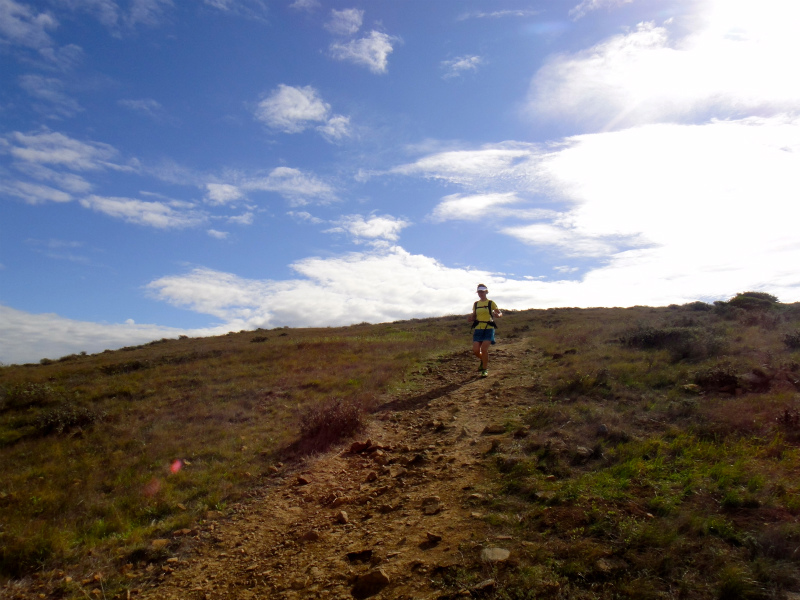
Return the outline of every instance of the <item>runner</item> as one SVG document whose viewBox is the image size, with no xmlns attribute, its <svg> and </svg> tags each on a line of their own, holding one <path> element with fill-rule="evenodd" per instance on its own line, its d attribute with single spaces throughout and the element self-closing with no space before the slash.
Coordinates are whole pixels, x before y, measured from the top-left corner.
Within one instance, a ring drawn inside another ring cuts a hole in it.
<svg viewBox="0 0 800 600">
<path fill-rule="evenodd" d="M 488 352 L 490 345 L 495 344 L 495 331 L 496 325 L 493 319 L 503 317 L 495 302 L 487 299 L 488 289 L 484 284 L 478 284 L 477 291 L 480 299 L 473 304 L 473 310 L 469 318 L 472 322 L 473 330 L 473 352 L 481 361 L 479 370 L 482 377 L 488 376 Z"/>
</svg>

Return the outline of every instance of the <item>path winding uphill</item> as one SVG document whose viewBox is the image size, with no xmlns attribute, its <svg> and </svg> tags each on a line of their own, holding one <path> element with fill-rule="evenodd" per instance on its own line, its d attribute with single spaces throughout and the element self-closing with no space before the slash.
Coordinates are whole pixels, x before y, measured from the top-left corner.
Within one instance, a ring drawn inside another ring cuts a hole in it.
<svg viewBox="0 0 800 600">
<path fill-rule="evenodd" d="M 362 438 L 349 447 L 307 460 L 296 471 L 283 466 L 260 497 L 233 508 L 229 515 L 213 515 L 193 533 L 199 541 L 186 555 L 170 556 L 153 586 L 142 589 L 139 597 L 148 599 L 349 598 L 446 598 L 441 581 L 453 582 L 463 570 L 481 571 L 481 583 L 455 593 L 465 596 L 492 589 L 491 570 L 515 560 L 515 540 L 493 538 L 481 516 L 491 498 L 483 490 L 484 465 L 493 457 L 492 450 L 514 438 L 501 424 L 531 400 L 518 364 L 526 351 L 517 342 L 493 350 L 490 378 L 477 378 L 477 362 L 469 351 L 446 357 L 428 369 L 423 386 L 407 397 L 387 399 Z"/>
</svg>

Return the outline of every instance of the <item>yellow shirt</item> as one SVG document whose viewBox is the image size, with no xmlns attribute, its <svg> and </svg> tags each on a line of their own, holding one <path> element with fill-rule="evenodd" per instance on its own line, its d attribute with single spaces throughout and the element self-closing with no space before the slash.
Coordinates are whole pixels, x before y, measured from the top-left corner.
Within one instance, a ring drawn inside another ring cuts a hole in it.
<svg viewBox="0 0 800 600">
<path fill-rule="evenodd" d="M 493 310 L 497 310 L 497 304 L 488 299 L 484 301 L 478 301 L 475 310 L 476 318 L 479 322 L 474 329 L 483 329 L 492 328 L 487 321 L 493 321 L 494 319 L 492 312 Z"/>
</svg>

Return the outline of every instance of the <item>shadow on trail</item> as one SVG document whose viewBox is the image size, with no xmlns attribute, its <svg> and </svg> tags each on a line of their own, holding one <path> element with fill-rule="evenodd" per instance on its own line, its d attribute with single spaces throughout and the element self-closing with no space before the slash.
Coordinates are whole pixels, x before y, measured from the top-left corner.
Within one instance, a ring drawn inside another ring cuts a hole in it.
<svg viewBox="0 0 800 600">
<path fill-rule="evenodd" d="M 462 381 L 451 383 L 427 391 L 421 394 L 407 398 L 400 398 L 384 404 L 377 407 L 373 412 L 400 411 L 415 410 L 425 405 L 431 401 L 437 399 L 462 387 L 478 379 L 477 377 L 470 377 Z"/>
</svg>

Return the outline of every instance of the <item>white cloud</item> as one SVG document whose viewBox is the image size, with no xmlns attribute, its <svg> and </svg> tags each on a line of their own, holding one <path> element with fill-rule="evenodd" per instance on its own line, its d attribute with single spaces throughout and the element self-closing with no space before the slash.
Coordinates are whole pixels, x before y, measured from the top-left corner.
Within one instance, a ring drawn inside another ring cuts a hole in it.
<svg viewBox="0 0 800 600">
<path fill-rule="evenodd" d="M 525 243 L 549 249 L 558 249 L 562 255 L 569 257 L 578 257 L 583 256 L 605 258 L 618 252 L 621 245 L 631 245 L 627 239 L 615 239 L 611 236 L 591 235 L 571 227 L 560 226 L 547 223 L 536 223 L 528 225 L 504 228 L 500 231 L 516 238 Z"/>
<path fill-rule="evenodd" d="M 336 115 L 328 120 L 324 125 L 321 125 L 316 128 L 328 141 L 337 141 L 350 136 L 350 118 L 339 115 Z"/>
<path fill-rule="evenodd" d="M 268 12 L 268 4 L 263 0 L 204 0 L 204 4 L 230 14 L 252 19 L 261 20 L 266 19 Z"/>
<path fill-rule="evenodd" d="M 67 71 L 77 66 L 83 61 L 85 53 L 81 47 L 74 44 L 69 44 L 61 47 L 45 47 L 39 49 L 39 55 L 45 59 L 47 65 L 62 71 Z"/>
<path fill-rule="evenodd" d="M 318 95 L 317 90 L 310 86 L 299 88 L 281 84 L 270 95 L 259 103 L 255 115 L 257 119 L 272 128 L 291 134 L 300 133 L 313 126 L 329 141 L 337 141 L 349 135 L 350 123 L 349 117 L 338 115 L 330 116 L 331 106 L 323 101 Z M 314 126 L 317 122 L 323 124 Z"/>
<path fill-rule="evenodd" d="M 235 201 L 243 197 L 243 193 L 237 186 L 228 184 L 208 183 L 206 186 L 206 198 L 209 203 L 215 205 L 224 205 Z"/>
<path fill-rule="evenodd" d="M 289 8 L 300 10 L 312 11 L 321 6 L 320 2 L 317 0 L 295 0 L 289 6 Z"/>
<path fill-rule="evenodd" d="M 60 133 L 46 131 L 38 134 L 24 134 L 20 132 L 15 132 L 7 136 L 8 144 L 7 150 L 15 159 L 34 164 L 44 164 L 57 166 L 79 171 L 96 170 L 107 168 L 121 168 L 110 161 L 117 156 L 117 151 L 111 145 L 95 142 L 85 143 L 68 137 Z"/>
<path fill-rule="evenodd" d="M 42 48 L 52 45 L 52 40 L 48 32 L 58 27 L 58 21 L 48 12 L 37 12 L 25 4 L 18 3 L 13 0 L 0 0 L 0 39 L 7 42 L 31 48 Z"/>
<path fill-rule="evenodd" d="M 18 170 L 39 181 L 44 181 L 51 182 L 59 188 L 68 192 L 77 194 L 86 193 L 92 189 L 92 185 L 82 177 L 73 173 L 67 173 L 56 170 L 37 163 L 26 163 L 17 163 L 15 166 Z"/>
<path fill-rule="evenodd" d="M 167 337 L 176 338 L 180 335 L 209 335 L 226 332 L 218 329 L 196 330 L 185 330 L 154 325 L 114 324 L 103 324 L 67 319 L 54 314 L 31 314 L 0 305 L 0 362 L 5 364 L 31 362 L 37 362 L 43 358 L 55 359 L 83 351 L 90 353 L 101 352 L 106 349 L 115 349 L 125 346 L 144 343 Z"/>
<path fill-rule="evenodd" d="M 442 61 L 441 66 L 445 71 L 443 78 L 448 79 L 458 77 L 469 71 L 477 71 L 477 68 L 484 63 L 484 59 L 476 55 L 466 55 L 450 60 Z"/>
<path fill-rule="evenodd" d="M 208 269 L 196 269 L 187 274 L 160 278 L 147 286 L 156 297 L 169 303 L 221 319 L 233 330 L 251 327 L 343 325 L 365 321 L 380 322 L 407 318 L 467 312 L 471 302 L 471 293 L 477 281 L 484 280 L 489 284 L 496 279 L 486 272 L 447 268 L 431 258 L 410 254 L 397 246 L 389 250 L 358 253 L 332 258 L 309 258 L 291 265 L 300 278 L 285 281 L 251 280 Z M 424 294 L 425 302 L 409 302 L 409 296 L 418 293 Z"/>
<path fill-rule="evenodd" d="M 488 144 L 476 150 L 452 150 L 431 154 L 409 164 L 399 166 L 391 169 L 390 173 L 437 179 L 481 193 L 499 193 L 518 190 L 537 191 L 539 186 L 537 181 L 541 176 L 538 164 L 547 153 L 534 144 L 512 142 L 496 144 Z"/>
<path fill-rule="evenodd" d="M 115 36 L 119 36 L 123 29 L 129 31 L 141 24 L 152 27 L 160 26 L 164 21 L 166 13 L 174 7 L 174 2 L 170 0 L 133 0 L 123 3 L 116 0 L 59 0 L 58 4 L 74 11 L 84 11 L 90 14 L 110 30 Z M 215 5 L 222 10 L 222 5 L 227 4 L 231 9 L 235 9 L 240 3 L 233 0 L 220 0 L 206 3 Z M 260 0 L 249 0 L 248 4 L 261 4 Z"/>
<path fill-rule="evenodd" d="M 580 4 L 576 6 L 569 11 L 569 16 L 575 20 L 577 20 L 583 17 L 590 12 L 606 7 L 609 8 L 616 7 L 633 2 L 633 0 L 583 0 Z"/>
<path fill-rule="evenodd" d="M 330 51 L 333 58 L 364 66 L 374 73 L 378 74 L 387 73 L 388 56 L 393 50 L 392 43 L 398 39 L 381 32 L 373 31 L 366 37 L 344 43 L 333 43 L 330 47 Z"/>
<path fill-rule="evenodd" d="M 515 18 L 523 18 L 532 17 L 541 14 L 541 10 L 523 9 L 518 10 L 510 9 L 508 10 L 501 10 L 488 12 L 482 11 L 469 12 L 462 15 L 458 18 L 459 21 L 477 18 L 490 18 L 494 19 L 510 17 Z"/>
<path fill-rule="evenodd" d="M 60 0 L 60 4 L 65 6 L 73 10 L 86 10 L 99 20 L 103 25 L 112 29 L 116 27 L 120 18 L 120 9 L 115 0 Z"/>
<path fill-rule="evenodd" d="M 281 84 L 270 95 L 259 103 L 256 113 L 256 118 L 273 128 L 289 133 L 298 133 L 303 131 L 311 124 L 322 121 L 326 121 L 331 107 L 319 98 L 315 89 L 310 86 L 299 88 Z"/>
<path fill-rule="evenodd" d="M 247 190 L 255 190 L 275 192 L 280 194 L 291 202 L 293 206 L 305 205 L 313 201 L 322 202 L 327 202 L 337 199 L 331 186 L 313 176 L 296 169 L 287 167 L 277 167 L 266 177 L 249 179 L 242 182 L 240 188 Z"/>
<path fill-rule="evenodd" d="M 254 216 L 252 212 L 247 212 L 240 215 L 227 217 L 227 222 L 232 224 L 243 225 L 249 225 L 253 224 Z"/>
<path fill-rule="evenodd" d="M 690 122 L 708 117 L 735 118 L 751 115 L 767 116 L 800 110 L 800 80 L 786 75 L 793 67 L 794 57 L 800 54 L 800 40 L 791 24 L 800 20 L 800 5 L 768 0 L 764 3 L 730 2 L 715 0 L 701 29 L 679 40 L 671 39 L 669 27 L 642 22 L 634 31 L 613 37 L 585 51 L 553 56 L 533 78 L 529 96 L 529 108 L 534 118 L 567 120 L 597 129 L 608 130 L 655 122 Z"/>
<path fill-rule="evenodd" d="M 335 226 L 325 232 L 336 233 L 346 233 L 353 237 L 357 243 L 363 240 L 370 242 L 393 242 L 398 240 L 400 232 L 412 223 L 403 219 L 390 216 L 372 216 L 365 218 L 361 215 L 346 215 L 333 222 Z"/>
<path fill-rule="evenodd" d="M 0 180 L 0 191 L 7 194 L 20 198 L 30 204 L 40 204 L 48 202 L 68 202 L 72 200 L 72 195 L 45 185 L 35 184 L 19 181 L 4 181 Z"/>
<path fill-rule="evenodd" d="M 307 222 L 313 224 L 321 224 L 326 221 L 314 216 L 306 211 L 289 211 L 287 214 L 298 221 L 303 222 Z"/>
<path fill-rule="evenodd" d="M 800 278 L 791 272 L 800 255 L 795 226 L 800 216 L 795 190 L 800 189 L 800 117 L 780 116 L 709 122 L 701 125 L 659 124 L 640 126 L 620 131 L 574 136 L 551 146 L 499 144 L 473 150 L 439 152 L 391 170 L 395 173 L 438 179 L 473 192 L 446 196 L 432 214 L 441 221 L 478 215 L 483 195 L 489 194 L 496 230 L 556 256 L 590 256 L 604 265 L 589 272 L 565 300 L 570 305 L 664 304 L 694 297 L 726 297 L 744 289 L 762 289 L 769 282 L 780 297 L 788 301 L 800 299 Z M 559 210 L 529 209 L 510 204 L 517 194 L 529 203 L 545 200 Z M 514 191 L 486 192 L 511 187 Z"/>
<path fill-rule="evenodd" d="M 161 23 L 165 10 L 174 6 L 172 0 L 131 0 L 128 13 L 125 17 L 126 24 L 131 28 L 141 23 L 149 26 L 155 26 Z"/>
<path fill-rule="evenodd" d="M 491 220 L 493 214 L 497 214 L 497 207 L 520 202 L 520 198 L 513 192 L 505 193 L 490 193 L 465 196 L 461 194 L 446 195 L 435 208 L 431 217 L 436 221 L 459 220 Z"/>
<path fill-rule="evenodd" d="M 208 229 L 210 230 L 207 230 L 208 235 L 213 238 L 222 240 L 227 238 L 229 234 L 228 232 L 225 232 L 213 229 Z"/>
<path fill-rule="evenodd" d="M 358 9 L 352 8 L 341 10 L 332 9 L 330 20 L 324 25 L 327 30 L 337 35 L 354 35 L 361 27 L 363 21 L 364 11 Z"/>
<path fill-rule="evenodd" d="M 124 99 L 117 101 L 118 105 L 151 118 L 158 119 L 164 118 L 165 114 L 164 108 L 160 103 L 153 99 L 146 98 L 147 99 Z"/>
<path fill-rule="evenodd" d="M 191 210 L 184 210 L 186 205 L 175 208 L 166 203 L 160 202 L 148 202 L 135 199 L 120 197 L 104 197 L 93 195 L 80 200 L 82 206 L 131 223 L 163 229 L 190 227 L 203 223 L 207 218 L 204 214 Z"/>
</svg>

